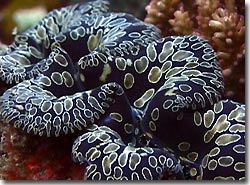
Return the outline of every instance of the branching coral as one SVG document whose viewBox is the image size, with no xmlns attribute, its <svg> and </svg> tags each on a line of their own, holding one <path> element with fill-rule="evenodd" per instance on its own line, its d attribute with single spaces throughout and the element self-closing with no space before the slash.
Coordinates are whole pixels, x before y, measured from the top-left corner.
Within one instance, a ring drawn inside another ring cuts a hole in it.
<svg viewBox="0 0 250 185">
<path fill-rule="evenodd" d="M 165 21 L 170 19 L 174 13 L 175 10 L 180 2 L 180 0 L 168 1 L 161 1 L 153 0 L 155 1 L 151 1 L 149 5 L 146 8 L 147 14 L 147 18 L 146 16 L 145 21 L 153 24 L 160 28 L 163 32 L 163 35 L 167 35 L 164 31 L 168 26 L 169 30 L 167 31 L 171 32 L 172 31 L 171 29 L 168 21 Z M 170 34 L 171 36 L 171 33 Z"/>
<path fill-rule="evenodd" d="M 152 0 L 146 8 L 147 14 L 145 21 L 152 23 L 160 28 L 163 32 L 163 36 L 172 35 L 177 35 L 196 34 L 205 37 L 211 44 L 217 52 L 221 66 L 222 66 L 226 89 L 225 90 L 225 97 L 230 98 L 236 101 L 245 102 L 245 23 L 244 2 L 243 0 L 237 1 L 232 0 L 228 1 L 218 0 L 206 0 L 186 1 L 174 0 L 176 1 L 164 0 Z"/>
</svg>

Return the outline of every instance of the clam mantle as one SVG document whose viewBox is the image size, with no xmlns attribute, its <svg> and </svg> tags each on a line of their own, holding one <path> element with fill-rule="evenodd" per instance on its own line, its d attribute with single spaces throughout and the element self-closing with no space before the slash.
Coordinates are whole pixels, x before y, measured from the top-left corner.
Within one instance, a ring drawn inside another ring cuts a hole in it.
<svg viewBox="0 0 250 185">
<path fill-rule="evenodd" d="M 204 38 L 193 35 L 161 37 L 161 32 L 154 26 L 144 22 L 127 13 L 108 12 L 108 1 L 97 0 L 89 3 L 81 3 L 58 9 L 52 11 L 36 25 L 21 34 L 15 36 L 14 41 L 0 57 L 0 79 L 7 83 L 16 83 L 0 97 L 0 117 L 2 121 L 31 134 L 48 137 L 54 137 L 79 132 L 83 134 L 74 141 L 72 148 L 72 159 L 81 164 L 87 162 L 86 179 L 103 180 L 194 179 L 244 179 L 245 173 L 245 105 L 222 98 L 224 85 L 221 69 L 215 51 Z"/>
</svg>

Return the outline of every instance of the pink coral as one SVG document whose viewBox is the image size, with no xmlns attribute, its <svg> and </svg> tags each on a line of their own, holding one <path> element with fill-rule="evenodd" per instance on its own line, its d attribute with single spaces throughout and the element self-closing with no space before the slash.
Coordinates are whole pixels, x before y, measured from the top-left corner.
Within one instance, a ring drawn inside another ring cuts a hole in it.
<svg viewBox="0 0 250 185">
<path fill-rule="evenodd" d="M 147 16 L 145 19 L 145 21 L 153 24 L 160 28 L 163 32 L 164 35 L 166 35 L 166 33 L 164 33 L 164 29 L 167 27 L 169 28 L 169 32 L 172 32 L 171 27 L 168 21 L 168 20 L 172 18 L 172 16 L 177 8 L 179 3 L 180 3 L 180 0 L 171 0 L 173 1 L 166 0 L 168 1 L 161 0 L 163 1 L 152 0 L 149 5 L 146 6 Z M 166 13 L 167 12 L 169 13 Z"/>
</svg>

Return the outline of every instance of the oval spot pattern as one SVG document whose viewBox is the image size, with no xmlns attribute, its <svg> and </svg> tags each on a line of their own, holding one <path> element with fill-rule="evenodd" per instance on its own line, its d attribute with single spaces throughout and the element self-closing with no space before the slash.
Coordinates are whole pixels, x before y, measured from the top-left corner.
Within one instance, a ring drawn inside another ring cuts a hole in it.
<svg viewBox="0 0 250 185">
<path fill-rule="evenodd" d="M 162 72 L 160 68 L 156 66 L 154 67 L 152 67 L 148 75 L 148 79 L 150 83 L 157 83 L 160 79 L 162 75 Z"/>
<path fill-rule="evenodd" d="M 204 114 L 204 126 L 207 128 L 209 128 L 212 124 L 214 120 L 214 112 L 210 110 L 208 111 Z"/>
<path fill-rule="evenodd" d="M 194 114 L 194 123 L 198 126 L 200 126 L 202 122 L 202 118 L 201 114 L 197 111 L 195 111 Z"/>
<path fill-rule="evenodd" d="M 159 118 L 159 108 L 154 108 L 152 112 L 151 113 L 151 117 L 153 121 L 157 121 Z"/>
<path fill-rule="evenodd" d="M 124 58 L 120 57 L 115 59 L 115 63 L 117 68 L 118 69 L 122 71 L 125 71 L 126 67 L 126 60 Z"/>
<path fill-rule="evenodd" d="M 66 71 L 65 70 L 62 74 L 63 79 L 64 83 L 66 86 L 67 87 L 69 88 L 73 86 L 74 84 L 74 80 L 70 73 Z"/>
<path fill-rule="evenodd" d="M 121 114 L 116 112 L 112 112 L 114 113 L 110 113 L 111 119 L 116 120 L 118 122 L 122 122 L 123 120 L 123 118 Z"/>
<path fill-rule="evenodd" d="M 58 85 L 62 85 L 63 84 L 63 80 L 62 75 L 58 72 L 53 72 L 51 76 L 52 81 L 56 84 Z"/>
<path fill-rule="evenodd" d="M 127 73 L 124 78 L 124 87 L 127 89 L 131 89 L 132 88 L 135 81 L 134 82 L 134 77 L 131 73 Z"/>
<path fill-rule="evenodd" d="M 215 160 L 213 159 L 209 161 L 208 165 L 208 169 L 211 170 L 215 170 L 217 167 L 218 162 Z"/>
<path fill-rule="evenodd" d="M 188 151 L 190 147 L 190 143 L 186 142 L 183 142 L 179 143 L 178 147 L 180 151 Z"/>
<path fill-rule="evenodd" d="M 145 103 L 149 101 L 151 99 L 155 92 L 155 89 L 152 88 L 152 89 L 147 90 L 141 97 L 134 102 L 134 106 L 139 108 L 143 107 Z"/>
<path fill-rule="evenodd" d="M 229 156 L 222 156 L 218 159 L 218 163 L 219 165 L 224 167 L 228 167 L 232 165 L 234 161 L 233 157 Z"/>
<path fill-rule="evenodd" d="M 194 53 L 186 50 L 180 50 L 176 52 L 172 55 L 172 60 L 175 61 L 180 62 L 187 59 L 188 58 L 192 56 L 193 56 Z"/>
<path fill-rule="evenodd" d="M 157 52 L 155 48 L 154 43 L 150 43 L 146 49 L 147 56 L 151 62 L 154 62 L 157 56 Z"/>
<path fill-rule="evenodd" d="M 137 73 L 141 74 L 141 73 L 145 72 L 148 67 L 149 63 L 148 59 L 146 59 L 148 58 L 144 56 L 142 57 L 141 58 L 136 60 L 134 63 L 134 67 Z"/>
<path fill-rule="evenodd" d="M 180 83 L 179 88 L 182 92 L 190 92 L 192 89 L 189 85 L 185 84 L 181 84 Z"/>
<path fill-rule="evenodd" d="M 164 61 L 166 60 L 172 55 L 174 51 L 173 47 L 173 43 L 169 41 L 167 42 L 165 42 L 162 48 L 162 50 L 158 57 L 160 63 L 166 62 Z"/>
</svg>

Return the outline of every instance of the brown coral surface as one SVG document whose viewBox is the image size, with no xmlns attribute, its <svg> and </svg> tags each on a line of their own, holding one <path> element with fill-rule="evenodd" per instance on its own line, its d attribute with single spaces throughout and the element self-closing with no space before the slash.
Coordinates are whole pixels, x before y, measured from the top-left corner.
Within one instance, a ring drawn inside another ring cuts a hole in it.
<svg viewBox="0 0 250 185">
<path fill-rule="evenodd" d="M 76 136 L 61 137 L 55 138 L 45 138 L 37 136 L 28 135 L 19 130 L 14 128 L 11 126 L 2 124 L 1 122 L 0 127 L 1 138 L 0 151 L 0 179 L 9 180 L 82 180 L 84 177 L 84 165 L 80 166 L 80 165 L 74 163 L 71 158 L 71 149 L 73 141 Z"/>
</svg>

